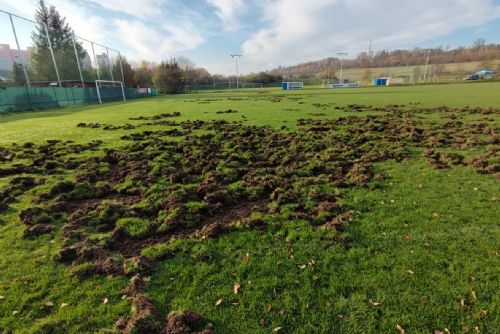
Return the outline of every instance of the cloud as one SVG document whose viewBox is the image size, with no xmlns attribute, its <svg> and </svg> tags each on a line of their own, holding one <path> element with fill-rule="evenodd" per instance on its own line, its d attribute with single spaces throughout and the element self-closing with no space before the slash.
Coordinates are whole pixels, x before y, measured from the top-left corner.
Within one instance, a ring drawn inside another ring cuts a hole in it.
<svg viewBox="0 0 500 334">
<path fill-rule="evenodd" d="M 432 0 L 409 1 L 393 0 L 376 1 L 368 0 L 274 0 L 263 7 L 263 15 L 269 19 L 270 24 L 250 36 L 243 44 L 242 48 L 249 65 L 253 69 L 286 65 L 334 55 L 339 51 L 347 51 L 352 55 L 367 50 L 369 42 L 372 38 L 374 47 L 381 49 L 385 48 L 392 49 L 404 46 L 413 46 L 420 42 L 449 34 L 461 28 L 479 26 L 500 17 L 500 6 L 492 0 L 442 0 L 438 1 Z"/>
<path fill-rule="evenodd" d="M 153 0 L 142 0 L 138 1 L 122 0 L 107 0 L 103 1 L 99 0 L 83 0 L 83 3 L 97 5 L 107 10 L 125 14 L 135 17 L 144 18 L 144 19 L 152 17 L 161 12 L 161 6 L 159 1 Z"/>
<path fill-rule="evenodd" d="M 173 55 L 177 52 L 187 50 L 194 49 L 204 42 L 204 38 L 196 31 L 175 25 L 165 25 L 160 29 L 138 21 L 120 20 L 115 20 L 114 24 L 117 28 L 117 32 L 120 36 L 124 36 L 123 41 L 124 45 L 133 50 L 137 57 L 150 60 L 160 60 L 165 59 Z"/>
<path fill-rule="evenodd" d="M 244 8 L 244 3 L 240 0 L 207 0 L 207 3 L 211 5 L 216 8 L 216 14 L 222 22 L 224 26 L 228 30 L 232 30 L 236 29 L 239 25 L 236 19 L 237 14 Z"/>
</svg>

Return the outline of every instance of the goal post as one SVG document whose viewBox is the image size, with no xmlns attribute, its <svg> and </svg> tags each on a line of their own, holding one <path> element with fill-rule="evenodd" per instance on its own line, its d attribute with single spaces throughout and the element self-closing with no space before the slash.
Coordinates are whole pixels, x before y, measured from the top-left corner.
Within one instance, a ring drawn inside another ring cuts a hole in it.
<svg viewBox="0 0 500 334">
<path fill-rule="evenodd" d="M 116 91 L 119 87 L 121 92 L 121 96 L 120 97 L 124 100 L 122 101 L 126 101 L 125 89 L 124 88 L 123 82 L 119 81 L 101 80 L 95 80 L 96 90 L 99 103 L 100 104 L 104 103 L 103 102 L 103 98 L 106 98 L 103 94 L 104 91 L 102 89 L 104 88 L 109 89 L 107 88 L 111 88 Z M 114 96 L 111 97 L 114 98 Z"/>
</svg>

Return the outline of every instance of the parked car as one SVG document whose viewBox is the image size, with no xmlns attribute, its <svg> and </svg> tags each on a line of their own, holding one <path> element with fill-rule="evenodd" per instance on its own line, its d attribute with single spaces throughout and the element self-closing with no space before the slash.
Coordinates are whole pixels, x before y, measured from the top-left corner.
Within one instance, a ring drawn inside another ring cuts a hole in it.
<svg viewBox="0 0 500 334">
<path fill-rule="evenodd" d="M 468 81 L 475 80 L 479 80 L 479 75 L 475 74 L 471 74 L 473 75 L 470 75 L 463 79 L 463 80 Z"/>
</svg>

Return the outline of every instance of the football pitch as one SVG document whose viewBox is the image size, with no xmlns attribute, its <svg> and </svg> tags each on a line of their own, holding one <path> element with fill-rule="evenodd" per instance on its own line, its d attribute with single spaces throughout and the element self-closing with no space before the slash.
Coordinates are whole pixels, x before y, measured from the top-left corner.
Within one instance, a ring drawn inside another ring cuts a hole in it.
<svg viewBox="0 0 500 334">
<path fill-rule="evenodd" d="M 500 322 L 500 131 L 500 82 L 449 85 L 283 91 L 276 88 L 167 95 L 141 100 L 0 115 L 0 333 L 158 333 L 169 326 L 166 316 L 174 310 L 187 329 L 225 333 L 497 333 Z"/>
</svg>

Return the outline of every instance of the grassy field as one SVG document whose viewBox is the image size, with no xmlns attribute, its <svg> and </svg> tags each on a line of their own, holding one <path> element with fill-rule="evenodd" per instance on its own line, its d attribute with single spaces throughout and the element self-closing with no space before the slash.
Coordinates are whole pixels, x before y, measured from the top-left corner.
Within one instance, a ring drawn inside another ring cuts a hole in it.
<svg viewBox="0 0 500 334">
<path fill-rule="evenodd" d="M 455 85 L 288 91 L 263 90 L 175 95 L 122 103 L 0 115 L 0 194 L 7 206 L 0 209 L 0 333 L 79 333 L 158 332 L 168 312 L 189 310 L 203 315 L 199 327 L 211 322 L 215 333 L 500 333 L 500 246 L 499 174 L 500 83 L 475 83 Z M 31 228 L 42 225 L 48 230 L 37 232 Z"/>
</svg>

